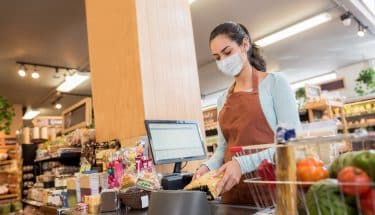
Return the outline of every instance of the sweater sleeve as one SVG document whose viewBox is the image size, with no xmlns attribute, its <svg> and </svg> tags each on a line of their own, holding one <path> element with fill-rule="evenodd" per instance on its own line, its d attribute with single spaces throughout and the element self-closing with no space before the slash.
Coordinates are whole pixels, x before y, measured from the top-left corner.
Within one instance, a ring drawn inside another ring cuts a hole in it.
<svg viewBox="0 0 375 215">
<path fill-rule="evenodd" d="M 223 165 L 224 159 L 224 154 L 227 147 L 227 144 L 223 135 L 220 128 L 219 123 L 218 124 L 217 128 L 218 132 L 218 145 L 214 153 L 211 158 L 204 163 L 203 164 L 207 166 L 210 170 L 214 170 L 220 168 L 221 165 Z M 217 106 L 218 112 L 219 113 L 223 106 L 225 96 L 225 92 L 223 95 L 218 98 Z"/>
<path fill-rule="evenodd" d="M 271 92 L 273 100 L 274 105 L 274 109 L 276 116 L 277 121 L 277 125 L 284 124 L 287 128 L 291 128 L 299 130 L 301 126 L 295 96 L 293 90 L 284 76 L 280 74 L 275 74 L 275 86 Z"/>
</svg>

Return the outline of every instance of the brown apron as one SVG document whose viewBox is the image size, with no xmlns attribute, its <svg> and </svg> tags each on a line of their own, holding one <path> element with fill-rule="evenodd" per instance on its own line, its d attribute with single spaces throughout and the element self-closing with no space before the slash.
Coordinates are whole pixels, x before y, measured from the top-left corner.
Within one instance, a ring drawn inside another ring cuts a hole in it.
<svg viewBox="0 0 375 215">
<path fill-rule="evenodd" d="M 232 160 L 232 155 L 229 149 L 235 146 L 244 146 L 270 143 L 274 142 L 274 134 L 267 121 L 262 110 L 258 93 L 258 86 L 259 80 L 257 71 L 253 69 L 252 72 L 252 80 L 253 92 L 233 92 L 233 86 L 228 92 L 227 100 L 219 114 L 219 122 L 223 135 L 227 142 L 227 148 L 225 152 L 224 159 L 225 163 Z M 241 204 L 254 204 L 257 198 L 255 193 L 251 191 L 250 185 L 243 182 L 244 176 L 242 175 L 241 182 L 230 190 L 222 195 L 222 203 Z"/>
</svg>

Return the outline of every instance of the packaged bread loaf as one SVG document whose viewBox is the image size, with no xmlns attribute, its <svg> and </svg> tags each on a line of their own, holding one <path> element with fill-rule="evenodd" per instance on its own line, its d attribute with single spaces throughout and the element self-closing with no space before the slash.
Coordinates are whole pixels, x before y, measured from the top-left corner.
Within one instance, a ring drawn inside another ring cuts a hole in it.
<svg viewBox="0 0 375 215">
<path fill-rule="evenodd" d="M 223 175 L 216 176 L 216 171 L 210 171 L 204 175 L 194 180 L 183 189 L 186 190 L 204 190 L 206 187 L 210 195 L 215 199 L 219 196 L 219 194 L 216 188 L 217 184 L 219 183 L 223 176 Z"/>
</svg>

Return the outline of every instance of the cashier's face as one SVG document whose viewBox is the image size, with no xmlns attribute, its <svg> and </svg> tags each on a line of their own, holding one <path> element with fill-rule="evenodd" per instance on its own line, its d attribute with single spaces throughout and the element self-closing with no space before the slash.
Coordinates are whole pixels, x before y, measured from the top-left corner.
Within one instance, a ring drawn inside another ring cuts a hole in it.
<svg viewBox="0 0 375 215">
<path fill-rule="evenodd" d="M 239 45 L 234 41 L 229 38 L 225 35 L 222 35 L 224 34 L 216 36 L 212 41 L 211 39 L 210 46 L 211 52 L 217 62 L 224 59 L 233 54 L 235 54 L 239 53 L 244 63 L 245 62 L 247 61 L 247 53 L 246 55 L 248 48 L 248 40 L 244 40 L 241 46 Z"/>
</svg>

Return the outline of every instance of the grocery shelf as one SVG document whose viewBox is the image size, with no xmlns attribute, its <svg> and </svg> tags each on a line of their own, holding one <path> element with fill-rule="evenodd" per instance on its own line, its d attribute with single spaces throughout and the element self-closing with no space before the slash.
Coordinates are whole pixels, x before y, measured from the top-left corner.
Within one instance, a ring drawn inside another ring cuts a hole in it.
<svg viewBox="0 0 375 215">
<path fill-rule="evenodd" d="M 33 206 L 40 207 L 44 205 L 40 202 L 32 200 L 24 199 L 21 201 L 24 202 L 26 204 L 28 204 Z"/>
<path fill-rule="evenodd" d="M 0 161 L 0 165 L 4 165 L 11 164 L 13 162 L 18 161 L 15 159 L 9 159 L 11 160 L 6 160 Z"/>
<path fill-rule="evenodd" d="M 49 156 L 41 158 L 38 158 L 33 161 L 35 162 L 39 162 L 46 161 L 54 159 L 67 159 L 80 157 L 81 151 L 80 147 L 78 152 L 78 149 L 74 149 L 72 148 L 73 151 L 69 151 L 58 153 L 58 155 L 54 156 Z M 74 151 L 75 150 L 77 151 Z"/>
<path fill-rule="evenodd" d="M 2 194 L 4 195 L 0 195 L 0 200 L 9 199 L 17 198 L 18 196 L 18 194 Z"/>
<path fill-rule="evenodd" d="M 31 142 L 35 144 L 38 144 L 43 143 L 47 141 L 47 139 L 31 139 Z"/>
<path fill-rule="evenodd" d="M 366 113 L 362 114 L 350 115 L 346 115 L 346 118 L 351 118 L 349 119 L 356 118 L 362 118 L 370 116 L 375 116 L 375 112 L 371 113 Z"/>
</svg>

